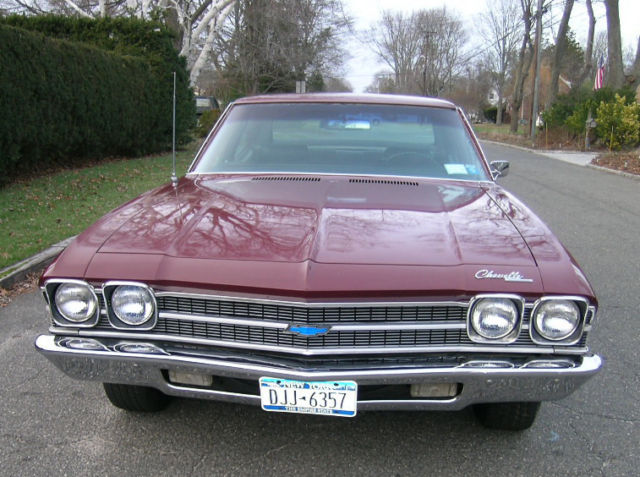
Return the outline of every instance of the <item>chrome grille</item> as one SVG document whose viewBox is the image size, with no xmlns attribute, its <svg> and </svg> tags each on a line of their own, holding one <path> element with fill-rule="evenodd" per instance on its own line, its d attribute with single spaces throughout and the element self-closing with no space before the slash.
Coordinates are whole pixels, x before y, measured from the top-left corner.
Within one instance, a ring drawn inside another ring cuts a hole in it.
<svg viewBox="0 0 640 477">
<path fill-rule="evenodd" d="M 314 307 L 223 300 L 172 296 L 158 296 L 157 301 L 160 311 L 201 315 L 206 316 L 218 316 L 272 320 L 293 321 L 297 323 L 316 324 L 352 322 L 397 322 L 410 321 L 414 322 L 451 321 L 464 321 L 466 317 L 467 307 L 463 305 L 453 305 L 405 306 L 401 305 L 387 306 L 350 306 L 346 305 Z"/>
<path fill-rule="evenodd" d="M 181 320 L 167 319 L 160 319 L 154 331 L 175 336 L 195 337 L 220 341 L 228 341 L 258 345 L 280 346 L 305 349 L 335 348 L 390 347 L 441 346 L 449 344 L 471 344 L 464 330 L 393 330 L 334 331 L 325 335 L 305 338 L 282 330 L 227 324 L 187 322 Z"/>
<path fill-rule="evenodd" d="M 313 304 L 251 300 L 203 296 L 172 295 L 165 293 L 158 294 L 157 301 L 160 315 L 156 326 L 150 331 L 127 330 L 126 335 L 156 335 L 160 338 L 177 342 L 276 350 L 283 347 L 284 351 L 319 354 L 326 350 L 363 353 L 368 347 L 377 353 L 389 351 L 413 352 L 417 348 L 427 352 L 430 347 L 474 349 L 482 346 L 469 339 L 465 328 L 468 305 L 463 303 L 349 304 Z M 358 325 L 363 329 L 333 330 L 324 335 L 305 337 L 286 331 L 285 326 L 292 324 L 304 326 Z M 522 330 L 516 341 L 508 345 L 509 350 L 541 348 L 532 342 L 527 329 L 530 321 L 531 308 L 526 306 Z M 94 330 L 98 332 L 114 331 L 104 312 Z M 587 332 L 573 347 L 582 348 L 586 346 Z M 100 308 L 104 310 L 104 298 L 99 294 Z M 369 329 L 381 325 L 388 325 L 388 329 Z M 234 324 L 234 319 L 245 321 Z M 280 327 L 269 327 L 275 323 Z"/>
</svg>

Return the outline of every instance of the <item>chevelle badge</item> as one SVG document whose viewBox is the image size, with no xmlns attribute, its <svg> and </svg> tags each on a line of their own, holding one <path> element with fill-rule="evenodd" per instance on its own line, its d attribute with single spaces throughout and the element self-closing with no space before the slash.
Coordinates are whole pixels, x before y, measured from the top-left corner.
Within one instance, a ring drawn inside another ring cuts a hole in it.
<svg viewBox="0 0 640 477">
<path fill-rule="evenodd" d="M 517 271 L 513 271 L 508 273 L 497 273 L 492 270 L 484 269 L 478 270 L 475 274 L 475 279 L 501 279 L 507 282 L 526 282 L 530 283 L 533 282 L 533 279 L 523 277 L 521 273 Z"/>
<path fill-rule="evenodd" d="M 311 337 L 324 335 L 330 331 L 330 327 L 324 327 L 320 328 L 309 326 L 303 326 L 289 325 L 286 330 L 291 333 L 304 337 Z"/>
</svg>

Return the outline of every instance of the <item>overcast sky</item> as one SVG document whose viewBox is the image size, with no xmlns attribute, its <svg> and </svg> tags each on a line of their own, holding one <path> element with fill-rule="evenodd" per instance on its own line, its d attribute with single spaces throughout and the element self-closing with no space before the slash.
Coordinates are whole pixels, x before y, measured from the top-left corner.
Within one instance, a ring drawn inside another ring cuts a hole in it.
<svg viewBox="0 0 640 477">
<path fill-rule="evenodd" d="M 457 13 L 464 22 L 467 30 L 475 42 L 470 42 L 466 49 L 475 51 L 479 40 L 476 35 L 477 29 L 474 25 L 479 14 L 492 4 L 491 0 L 344 0 L 347 10 L 355 20 L 354 28 L 358 32 L 366 30 L 379 19 L 383 10 L 402 11 L 408 13 L 414 10 L 436 8 L 446 5 L 447 9 Z M 357 92 L 362 92 L 371 82 L 375 73 L 386 67 L 378 61 L 368 45 L 355 39 L 349 42 L 349 51 L 353 58 L 346 65 L 347 79 Z M 634 52 L 640 33 L 640 0 L 619 0 L 623 48 L 632 48 Z M 570 26 L 575 31 L 578 41 L 585 43 L 588 18 L 584 1 L 577 0 L 574 5 Z M 595 32 L 606 29 L 606 17 L 604 5 L 598 1 L 594 1 L 594 10 L 597 21 Z M 563 0 L 552 0 L 553 16 L 559 18 L 562 13 Z"/>
</svg>

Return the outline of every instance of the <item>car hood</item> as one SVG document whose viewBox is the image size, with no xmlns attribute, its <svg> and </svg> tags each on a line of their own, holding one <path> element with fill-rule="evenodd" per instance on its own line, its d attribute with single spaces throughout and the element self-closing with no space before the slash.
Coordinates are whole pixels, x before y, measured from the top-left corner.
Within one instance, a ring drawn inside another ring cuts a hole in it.
<svg viewBox="0 0 640 477">
<path fill-rule="evenodd" d="M 193 176 L 181 179 L 177 189 L 169 185 L 150 192 L 108 214 L 78 237 L 46 275 L 83 276 L 90 280 L 131 279 L 184 287 L 274 289 L 293 292 L 378 290 L 507 291 L 539 294 L 544 286 L 535 252 L 538 248 L 544 261 L 552 266 L 562 290 L 589 293 L 590 287 L 568 254 L 533 213 L 494 184 L 411 179 L 406 180 L 341 176 L 267 176 Z"/>
<path fill-rule="evenodd" d="M 177 193 L 165 188 L 149 197 L 137 212 L 104 241 L 99 253 L 134 253 L 159 254 L 184 258 L 289 262 L 314 261 L 320 263 L 450 266 L 464 264 L 533 265 L 534 261 L 526 243 L 508 217 L 480 185 L 450 184 L 422 181 L 383 181 L 341 178 L 310 181 L 281 178 L 255 177 L 251 178 L 202 178 L 185 181 Z"/>
</svg>

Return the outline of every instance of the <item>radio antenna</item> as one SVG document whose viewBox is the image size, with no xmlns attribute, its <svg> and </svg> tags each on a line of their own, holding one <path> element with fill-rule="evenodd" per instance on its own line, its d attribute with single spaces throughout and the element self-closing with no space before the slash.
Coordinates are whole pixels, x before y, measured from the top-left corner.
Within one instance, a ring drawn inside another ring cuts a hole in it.
<svg viewBox="0 0 640 477">
<path fill-rule="evenodd" d="M 176 173 L 176 73 L 174 70 L 173 75 L 173 111 L 172 134 L 172 169 L 171 182 L 174 188 L 178 186 L 178 179 Z"/>
</svg>

